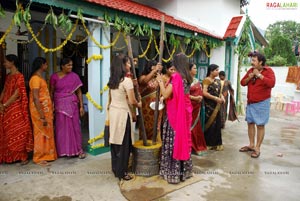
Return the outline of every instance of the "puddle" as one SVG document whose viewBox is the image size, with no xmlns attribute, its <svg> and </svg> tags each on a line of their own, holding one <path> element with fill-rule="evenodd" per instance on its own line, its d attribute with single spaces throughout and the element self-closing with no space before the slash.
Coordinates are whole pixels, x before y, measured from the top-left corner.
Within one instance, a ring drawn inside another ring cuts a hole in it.
<svg viewBox="0 0 300 201">
<path fill-rule="evenodd" d="M 40 198 L 39 201 L 72 201 L 72 198 L 68 196 L 65 196 L 55 197 L 51 199 L 49 196 L 44 196 Z"/>
<path fill-rule="evenodd" d="M 295 127 L 283 127 L 280 132 L 280 138 L 281 142 L 283 142 L 289 144 L 294 144 L 294 142 L 296 138 L 296 134 L 299 133 L 299 128 Z"/>
</svg>

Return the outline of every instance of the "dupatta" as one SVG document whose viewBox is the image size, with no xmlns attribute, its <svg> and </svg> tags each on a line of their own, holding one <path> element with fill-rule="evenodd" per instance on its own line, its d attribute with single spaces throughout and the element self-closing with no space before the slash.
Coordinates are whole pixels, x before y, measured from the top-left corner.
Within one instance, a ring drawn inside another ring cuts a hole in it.
<svg viewBox="0 0 300 201">
<path fill-rule="evenodd" d="M 167 106 L 167 113 L 170 124 L 174 131 L 174 141 L 173 154 L 173 158 L 177 160 L 187 160 L 190 158 L 191 148 L 191 133 L 190 128 L 192 120 L 192 107 L 191 103 L 189 99 L 189 94 L 187 95 L 184 94 L 184 89 L 182 77 L 179 73 L 175 73 L 171 76 L 170 81 L 173 85 L 172 87 L 173 93 L 171 98 L 166 100 Z"/>
</svg>

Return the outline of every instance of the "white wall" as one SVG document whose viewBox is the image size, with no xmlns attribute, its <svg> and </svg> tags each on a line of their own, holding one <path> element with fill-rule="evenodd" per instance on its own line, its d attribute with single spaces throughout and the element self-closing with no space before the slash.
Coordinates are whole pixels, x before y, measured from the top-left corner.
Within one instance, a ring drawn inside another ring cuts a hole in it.
<svg viewBox="0 0 300 201">
<path fill-rule="evenodd" d="M 219 68 L 220 71 L 225 69 L 225 46 L 221 46 L 221 47 L 214 49 L 212 49 L 211 54 L 210 60 L 210 64 L 216 64 L 220 67 Z"/>
<path fill-rule="evenodd" d="M 28 36 L 18 36 L 14 33 L 16 33 L 18 29 L 14 24 L 12 29 L 5 40 L 6 44 L 6 54 L 17 54 L 17 43 L 13 41 L 18 40 L 28 40 Z M 13 18 L 13 13 L 5 11 L 6 15 L 5 18 L 0 18 L 0 24 L 1 24 L 0 28 L 0 32 L 2 32 L 4 33 L 9 27 L 11 23 L 11 19 Z M 22 31 L 28 30 L 27 29 L 22 23 L 20 31 L 21 30 Z"/>
<path fill-rule="evenodd" d="M 232 17 L 235 16 L 240 15 L 240 0 L 150 0 L 134 0 L 137 2 L 151 6 L 156 8 L 170 15 L 175 16 L 182 20 L 182 19 L 190 24 L 194 24 L 203 29 L 220 36 L 224 35 L 227 28 Z"/>
</svg>

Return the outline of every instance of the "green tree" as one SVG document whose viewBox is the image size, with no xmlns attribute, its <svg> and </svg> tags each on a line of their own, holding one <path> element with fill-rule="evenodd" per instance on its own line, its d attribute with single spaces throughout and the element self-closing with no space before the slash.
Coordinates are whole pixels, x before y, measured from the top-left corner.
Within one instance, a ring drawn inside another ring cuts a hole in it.
<svg viewBox="0 0 300 201">
<path fill-rule="evenodd" d="M 279 35 L 281 35 L 289 39 L 291 40 L 289 41 L 293 41 L 297 38 L 299 42 L 300 40 L 300 23 L 298 23 L 294 21 L 279 21 L 275 23 L 268 26 L 267 29 L 265 33 L 265 38 L 269 41 L 270 41 L 275 37 Z"/>
<path fill-rule="evenodd" d="M 292 48 L 296 45 L 296 41 L 300 41 L 300 23 L 298 23 L 294 21 L 279 21 L 275 23 L 270 25 L 269 25 L 265 33 L 265 38 L 270 42 L 269 45 L 264 51 L 265 54 L 269 65 L 295 65 L 297 61 L 296 60 L 295 53 Z"/>
<path fill-rule="evenodd" d="M 267 64 L 272 66 L 273 65 L 278 66 L 289 65 L 287 66 L 294 65 L 297 63 L 295 54 L 294 53 L 292 49 L 292 43 L 290 39 L 285 36 L 281 35 L 277 35 L 272 37 L 268 47 L 266 47 L 264 51 L 267 59 Z"/>
</svg>

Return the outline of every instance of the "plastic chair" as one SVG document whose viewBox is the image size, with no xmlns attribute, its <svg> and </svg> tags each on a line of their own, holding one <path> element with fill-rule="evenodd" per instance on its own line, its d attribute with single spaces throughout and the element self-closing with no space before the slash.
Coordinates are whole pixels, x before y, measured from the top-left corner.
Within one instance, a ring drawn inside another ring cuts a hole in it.
<svg viewBox="0 0 300 201">
<path fill-rule="evenodd" d="M 286 105 L 285 114 L 290 114 L 295 115 L 296 113 L 296 103 L 292 102 L 287 102 Z"/>
<path fill-rule="evenodd" d="M 295 100 L 291 102 L 295 103 L 296 107 L 295 105 L 295 110 L 296 112 L 300 112 L 300 100 Z"/>
</svg>

